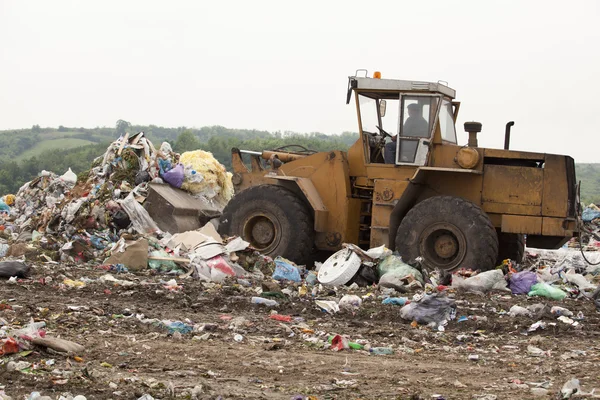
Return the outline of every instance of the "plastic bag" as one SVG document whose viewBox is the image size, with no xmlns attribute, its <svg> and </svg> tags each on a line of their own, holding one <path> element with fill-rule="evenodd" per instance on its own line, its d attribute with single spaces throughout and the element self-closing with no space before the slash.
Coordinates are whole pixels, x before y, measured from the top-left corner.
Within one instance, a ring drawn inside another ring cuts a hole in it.
<svg viewBox="0 0 600 400">
<path fill-rule="evenodd" d="M 8 251 L 10 246 L 8 244 L 4 243 L 0 243 L 0 257 L 5 257 Z"/>
<path fill-rule="evenodd" d="M 445 296 L 439 295 L 426 295 L 421 300 L 412 302 L 402 307 L 400 311 L 400 318 L 411 321 L 415 321 L 419 324 L 425 325 L 442 326 L 446 324 L 450 320 L 454 319 L 456 315 L 456 306 L 454 300 Z"/>
<path fill-rule="evenodd" d="M 384 246 L 386 245 L 384 245 L 374 248 L 372 248 L 365 252 L 368 256 L 374 259 L 382 259 L 387 257 L 391 255 L 392 251 L 389 249 Z"/>
<path fill-rule="evenodd" d="M 10 334 L 11 336 L 30 341 L 35 338 L 41 338 L 45 337 L 46 333 L 44 329 L 43 329 L 46 325 L 45 321 L 35 322 L 32 318 L 28 325 L 20 329 L 11 332 Z"/>
<path fill-rule="evenodd" d="M 338 304 L 339 308 L 342 310 L 348 311 L 350 312 L 354 312 L 358 310 L 362 304 L 362 300 L 359 296 L 353 295 L 344 295 L 340 300 Z"/>
<path fill-rule="evenodd" d="M 182 164 L 177 164 L 176 166 L 163 174 L 162 175 L 163 180 L 168 183 L 172 186 L 180 189 L 184 181 L 184 168 Z"/>
<path fill-rule="evenodd" d="M 403 262 L 401 256 L 391 255 L 387 257 L 378 265 L 377 270 L 380 277 L 394 270 L 394 275 L 399 276 L 404 276 L 411 275 L 422 284 L 424 283 L 423 277 L 420 271 Z"/>
<path fill-rule="evenodd" d="M 563 279 L 567 282 L 575 285 L 582 291 L 591 291 L 596 290 L 597 286 L 588 281 L 583 275 L 571 272 L 562 275 Z"/>
<path fill-rule="evenodd" d="M 19 278 L 26 278 L 29 274 L 30 270 L 30 266 L 20 261 L 5 261 L 0 263 L 0 277 L 5 278 L 10 278 L 15 276 Z"/>
<path fill-rule="evenodd" d="M 276 280 L 286 280 L 296 282 L 300 282 L 301 280 L 300 274 L 298 268 L 290 261 L 282 257 L 277 257 L 274 261 L 276 266 L 272 278 Z"/>
<path fill-rule="evenodd" d="M 136 174 L 134 181 L 135 184 L 138 185 L 142 184 L 142 183 L 150 181 L 152 179 L 150 175 L 147 171 L 143 170 Z"/>
<path fill-rule="evenodd" d="M 466 290 L 464 291 L 482 292 L 484 293 L 491 290 L 507 290 L 507 283 L 501 270 L 492 270 L 490 271 L 486 271 L 466 279 L 458 275 L 453 275 L 451 288 Z"/>
<path fill-rule="evenodd" d="M 408 298 L 404 297 L 388 297 L 382 301 L 382 304 L 387 305 L 398 305 L 403 306 L 409 302 Z"/>
<path fill-rule="evenodd" d="M 537 283 L 537 274 L 533 272 L 527 271 L 522 272 L 514 273 L 510 275 L 509 283 L 509 287 L 513 294 L 526 294 L 530 291 L 532 286 Z"/>
<path fill-rule="evenodd" d="M 117 201 L 128 215 L 133 225 L 133 227 L 139 234 L 160 232 L 160 230 L 148 213 L 135 199 L 131 192 L 125 199 Z"/>
<path fill-rule="evenodd" d="M 180 270 L 175 262 L 166 260 L 157 260 L 149 259 L 148 264 L 149 268 L 155 270 L 162 272 L 169 272 L 175 270 Z M 169 254 L 163 250 L 157 250 L 150 253 L 150 257 L 169 257 Z"/>
<path fill-rule="evenodd" d="M 513 305 L 510 309 L 508 313 L 508 315 L 512 317 L 521 316 L 525 316 L 530 317 L 532 316 L 532 312 L 528 309 L 517 305 Z"/>
<path fill-rule="evenodd" d="M 565 298 L 567 294 L 560 289 L 550 285 L 546 283 L 537 283 L 531 287 L 531 290 L 528 294 L 528 296 L 540 296 L 545 297 L 556 300 L 561 300 Z"/>
<path fill-rule="evenodd" d="M 586 208 L 582 213 L 582 220 L 585 222 L 590 222 L 595 219 L 600 217 L 600 211 L 589 208 Z"/>
<path fill-rule="evenodd" d="M 62 180 L 71 185 L 75 185 L 77 181 L 77 175 L 69 168 L 67 172 L 66 172 L 61 176 L 60 177 Z"/>
</svg>

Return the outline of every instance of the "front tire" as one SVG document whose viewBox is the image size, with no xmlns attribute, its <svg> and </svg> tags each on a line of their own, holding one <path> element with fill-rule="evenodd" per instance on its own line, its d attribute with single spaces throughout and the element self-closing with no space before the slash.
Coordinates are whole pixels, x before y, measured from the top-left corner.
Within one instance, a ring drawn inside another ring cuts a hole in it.
<svg viewBox="0 0 600 400">
<path fill-rule="evenodd" d="M 450 271 L 460 268 L 487 270 L 494 268 L 498 253 L 498 238 L 494 227 L 488 217 L 482 209 L 474 204 L 462 198 L 447 196 L 435 196 L 427 199 L 419 203 L 410 210 L 401 222 L 396 235 L 396 249 L 406 261 L 411 262 L 418 257 L 423 257 L 423 262 L 425 266 L 431 269 L 435 268 Z"/>
<path fill-rule="evenodd" d="M 261 253 L 272 257 L 281 256 L 300 264 L 306 263 L 311 255 L 314 243 L 314 229 L 313 218 L 307 207 L 294 193 L 287 189 L 276 185 L 260 185 L 245 190 L 234 196 L 224 209 L 219 230 L 222 235 L 239 236 Z"/>
</svg>

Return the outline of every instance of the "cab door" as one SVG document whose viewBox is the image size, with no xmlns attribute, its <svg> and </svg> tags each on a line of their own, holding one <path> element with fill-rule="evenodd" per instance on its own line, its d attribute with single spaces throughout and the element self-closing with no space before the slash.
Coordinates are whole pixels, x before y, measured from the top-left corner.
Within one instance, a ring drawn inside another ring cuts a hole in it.
<svg viewBox="0 0 600 400">
<path fill-rule="evenodd" d="M 400 165 L 412 165 L 423 166 L 427 163 L 430 146 L 439 110 L 440 99 L 440 95 L 424 95 L 400 94 L 400 110 L 396 156 L 395 164 Z"/>
</svg>

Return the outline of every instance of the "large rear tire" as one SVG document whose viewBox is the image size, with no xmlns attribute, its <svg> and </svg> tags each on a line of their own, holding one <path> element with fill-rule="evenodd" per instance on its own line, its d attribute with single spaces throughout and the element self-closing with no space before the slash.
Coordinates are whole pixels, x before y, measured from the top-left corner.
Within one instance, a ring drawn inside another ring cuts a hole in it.
<svg viewBox="0 0 600 400">
<path fill-rule="evenodd" d="M 238 236 L 247 241 L 261 253 L 272 257 L 281 256 L 302 265 L 309 261 L 314 245 L 314 229 L 313 218 L 306 205 L 291 191 L 280 186 L 272 185 L 259 185 L 237 193 L 224 209 L 219 230 L 221 234 Z"/>
<path fill-rule="evenodd" d="M 436 268 L 449 271 L 459 268 L 467 268 L 485 270 L 494 268 L 498 253 L 498 238 L 494 227 L 488 217 L 482 209 L 474 204 L 462 198 L 447 196 L 436 196 L 425 200 L 419 203 L 410 210 L 402 221 L 396 235 L 396 249 L 404 259 L 410 262 L 419 256 L 423 258 L 424 265 L 430 269 Z"/>
<path fill-rule="evenodd" d="M 498 258 L 496 264 L 500 265 L 504 259 L 509 259 L 518 263 L 520 263 L 523 261 L 525 250 L 525 242 L 524 235 L 520 234 L 507 233 L 497 232 L 499 243 L 499 253 Z"/>
</svg>

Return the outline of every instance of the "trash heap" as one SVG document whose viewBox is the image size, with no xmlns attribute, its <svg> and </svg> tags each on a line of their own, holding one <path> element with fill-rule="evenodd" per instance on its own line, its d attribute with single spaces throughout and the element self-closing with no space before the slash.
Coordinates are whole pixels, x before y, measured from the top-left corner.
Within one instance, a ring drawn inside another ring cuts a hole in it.
<svg viewBox="0 0 600 400">
<path fill-rule="evenodd" d="M 506 260 L 494 270 L 485 271 L 462 269 L 450 273 L 445 271 L 428 271 L 421 266 L 421 260 L 416 260 L 413 265 L 405 263 L 399 255 L 382 246 L 365 251 L 352 244 L 344 244 L 344 248 L 332 256 L 323 265 L 317 265 L 318 271 L 317 278 L 321 285 L 330 287 L 345 286 L 355 287 L 376 285 L 384 297 L 382 303 L 403 306 L 399 314 L 400 318 L 441 331 L 448 322 L 456 318 L 456 306 L 452 297 L 454 292 L 492 293 L 491 292 L 544 298 L 559 301 L 566 298 L 592 300 L 600 312 L 600 265 L 589 265 L 578 251 L 564 249 L 557 251 L 528 250 L 527 257 L 521 264 Z M 314 303 L 326 312 L 337 313 L 342 309 L 343 298 L 338 301 L 319 299 Z M 577 318 L 567 312 L 552 313 L 554 319 L 576 326 L 580 325 Z M 395 297 L 412 291 L 416 293 L 411 297 Z M 527 309 L 527 315 L 537 315 L 536 310 Z M 356 308 L 360 307 L 360 301 L 354 301 Z M 600 257 L 591 257 L 599 263 Z M 593 256 L 600 256 L 596 251 Z"/>
<path fill-rule="evenodd" d="M 583 225 L 581 235 L 582 244 L 580 244 L 576 237 L 570 240 L 567 246 L 570 248 L 577 248 L 581 247 L 585 251 L 596 251 L 600 250 L 600 208 L 593 203 L 583 209 L 581 220 L 582 218 Z"/>
<path fill-rule="evenodd" d="M 157 150 L 142 131 L 132 136 L 124 135 L 109 145 L 105 153 L 93 161 L 90 170 L 77 177 L 70 169 L 62 176 L 43 170 L 37 178 L 23 185 L 15 195 L 6 195 L 0 201 L 0 227 L 3 239 L 0 245 L 0 256 L 23 257 L 38 261 L 86 262 L 90 261 L 101 262 L 115 253 L 122 252 L 126 246 L 146 237 L 152 246 L 160 247 L 161 241 L 169 233 L 160 231 L 142 204 L 148 195 L 150 183 L 165 184 L 186 190 L 193 196 L 222 208 L 233 195 L 231 175 L 211 154 L 200 150 L 178 154 L 172 151 L 171 146 L 165 142 Z"/>
</svg>

